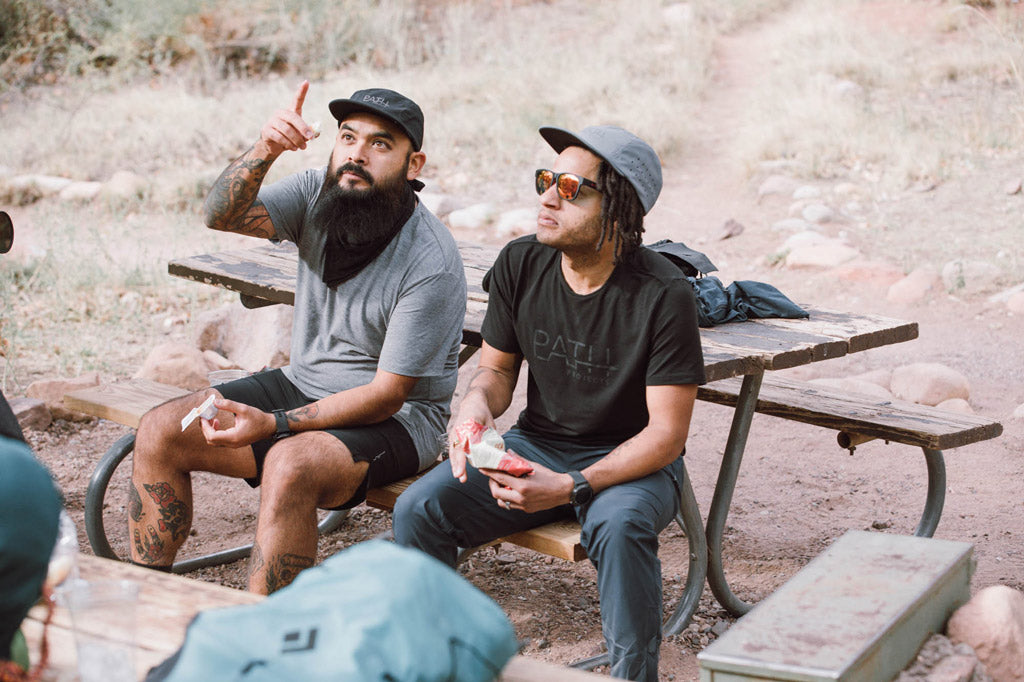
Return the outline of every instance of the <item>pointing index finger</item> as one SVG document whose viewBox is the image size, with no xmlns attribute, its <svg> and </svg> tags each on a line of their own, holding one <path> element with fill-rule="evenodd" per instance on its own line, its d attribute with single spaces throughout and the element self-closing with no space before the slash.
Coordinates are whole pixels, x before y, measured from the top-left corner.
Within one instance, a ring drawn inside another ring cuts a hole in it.
<svg viewBox="0 0 1024 682">
<path fill-rule="evenodd" d="M 305 97 L 308 91 L 309 85 L 309 80 L 305 80 L 299 85 L 298 90 L 297 89 L 292 109 L 295 113 L 301 116 Z"/>
</svg>

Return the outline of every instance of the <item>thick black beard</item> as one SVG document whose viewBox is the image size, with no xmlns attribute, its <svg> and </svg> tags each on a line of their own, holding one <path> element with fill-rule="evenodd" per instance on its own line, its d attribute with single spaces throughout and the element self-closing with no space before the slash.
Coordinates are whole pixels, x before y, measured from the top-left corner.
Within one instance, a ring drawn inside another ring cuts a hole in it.
<svg viewBox="0 0 1024 682">
<path fill-rule="evenodd" d="M 328 167 L 321 190 L 308 218 L 310 226 L 345 247 L 357 247 L 371 243 L 393 232 L 396 220 L 407 210 L 406 194 L 412 191 L 406 179 L 408 160 L 404 167 L 392 176 L 375 180 L 363 168 L 353 164 L 345 164 L 336 169 Z M 366 179 L 371 185 L 365 189 L 350 189 L 339 185 L 341 172 L 351 171 Z"/>
</svg>

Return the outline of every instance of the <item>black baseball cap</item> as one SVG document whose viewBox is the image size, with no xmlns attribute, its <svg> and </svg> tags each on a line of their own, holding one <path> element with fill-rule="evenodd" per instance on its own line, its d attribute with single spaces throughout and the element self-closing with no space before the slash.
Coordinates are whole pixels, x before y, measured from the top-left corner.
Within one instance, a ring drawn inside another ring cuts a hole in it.
<svg viewBox="0 0 1024 682">
<path fill-rule="evenodd" d="M 398 125 L 409 138 L 415 151 L 419 151 L 422 145 L 424 122 L 423 114 L 419 106 L 410 99 L 393 90 L 377 88 L 356 91 L 349 99 L 335 99 L 329 103 L 329 109 L 340 124 L 347 116 L 354 112 L 366 112 L 383 117 Z"/>
</svg>

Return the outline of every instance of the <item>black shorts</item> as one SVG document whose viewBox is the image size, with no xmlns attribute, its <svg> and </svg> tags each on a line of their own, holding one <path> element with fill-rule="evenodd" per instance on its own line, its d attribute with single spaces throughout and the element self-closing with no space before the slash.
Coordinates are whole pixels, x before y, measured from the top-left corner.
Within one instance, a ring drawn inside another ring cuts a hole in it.
<svg viewBox="0 0 1024 682">
<path fill-rule="evenodd" d="M 392 417 L 380 423 L 364 426 L 323 430 L 339 439 L 350 451 L 355 462 L 369 462 L 367 474 L 352 498 L 334 509 L 349 509 L 363 502 L 368 489 L 380 486 L 415 474 L 419 467 L 419 459 L 412 439 L 404 427 Z M 269 412 L 275 409 L 289 410 L 315 402 L 300 392 L 278 368 L 216 386 L 223 397 Z M 265 439 L 252 443 L 257 471 L 256 477 L 244 479 L 254 489 L 260 484 L 265 457 L 273 443 L 273 439 Z"/>
</svg>

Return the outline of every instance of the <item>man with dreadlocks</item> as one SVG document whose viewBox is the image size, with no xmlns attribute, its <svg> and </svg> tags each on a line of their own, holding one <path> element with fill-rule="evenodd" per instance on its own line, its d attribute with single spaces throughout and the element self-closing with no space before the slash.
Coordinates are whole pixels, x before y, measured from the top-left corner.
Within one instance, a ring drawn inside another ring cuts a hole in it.
<svg viewBox="0 0 1024 682">
<path fill-rule="evenodd" d="M 471 420 L 488 428 L 510 405 L 523 358 L 529 363 L 527 403 L 515 426 L 503 435 L 505 446 L 531 462 L 534 472 L 520 479 L 499 471 L 466 467 L 465 444 L 459 434 L 451 439 L 450 466 L 436 467 L 399 497 L 394 516 L 395 539 L 455 565 L 458 547 L 471 547 L 573 514 L 582 525 L 581 541 L 597 570 L 603 627 L 614 677 L 656 681 L 661 623 L 661 572 L 657 552 L 659 532 L 672 520 L 678 506 L 676 486 L 698 384 L 705 382 L 693 289 L 674 264 L 642 246 L 643 218 L 653 205 L 662 186 L 660 161 L 650 145 L 620 127 L 598 126 L 575 133 L 547 126 L 539 132 L 558 154 L 552 170 L 536 170 L 536 188 L 541 200 L 536 234 L 508 243 L 483 282 L 489 296 L 479 365 L 453 422 L 457 427 Z"/>
</svg>

